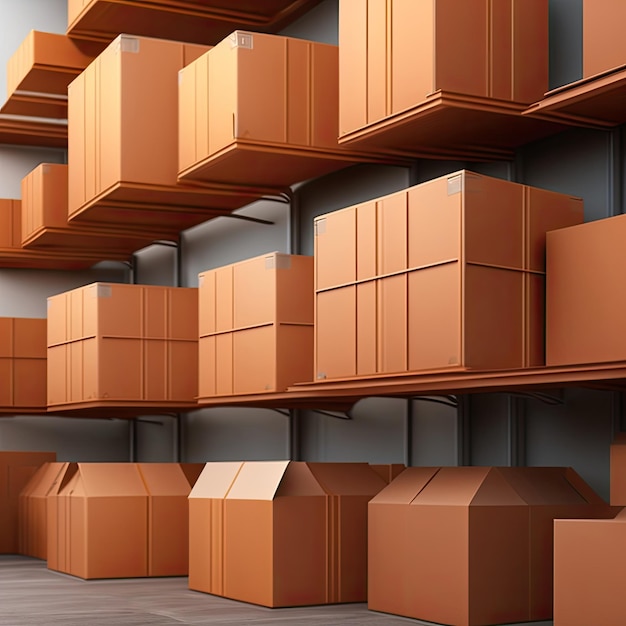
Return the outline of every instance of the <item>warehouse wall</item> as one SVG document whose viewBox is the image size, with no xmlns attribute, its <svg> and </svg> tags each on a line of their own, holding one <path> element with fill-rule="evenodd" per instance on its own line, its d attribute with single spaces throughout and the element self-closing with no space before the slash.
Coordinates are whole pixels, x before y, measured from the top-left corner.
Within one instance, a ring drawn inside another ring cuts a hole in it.
<svg viewBox="0 0 626 626">
<path fill-rule="evenodd" d="M 500 465 L 572 465 L 606 498 L 608 494 L 608 451 L 613 432 L 623 422 L 621 396 L 612 393 L 574 389 L 545 396 L 481 394 L 466 397 L 413 400 L 370 398 L 359 401 L 347 414 L 310 411 L 285 412 L 257 409 L 218 408 L 174 416 L 147 416 L 133 426 L 125 423 L 41 418 L 16 418 L 0 421 L 0 448 L 51 443 L 65 456 L 108 457 L 112 460 L 130 455 L 139 460 L 172 460 L 179 456 L 186 461 L 297 458 L 308 460 L 356 460 L 382 462 L 408 462 L 415 465 L 495 464 Z M 182 233 L 180 247 L 152 246 L 136 255 L 134 282 L 195 287 L 201 271 L 271 251 L 313 253 L 313 217 L 464 168 L 491 175 L 583 197 L 587 221 L 623 212 L 624 145 L 620 131 L 609 132 L 574 129 L 521 148 L 512 162 L 480 163 L 416 160 L 412 167 L 358 166 L 295 186 L 291 206 L 274 198 L 253 203 L 236 212 L 257 222 L 223 216 Z M 582 0 L 550 0 L 550 83 L 552 88 L 581 77 Z M 66 284 L 60 273 L 0 273 L 0 300 L 4 313 L 32 315 L 36 308 L 25 292 L 42 294 Z M 285 30 L 285 34 L 332 43 L 337 43 L 338 0 L 327 0 Z M 63 151 L 28 151 L 0 147 L 0 191 L 13 194 L 18 174 L 44 159 L 64 161 Z M 64 1 L 36 3 L 48 21 L 35 26 L 59 31 L 64 29 Z M 11 41 L 0 38 L 0 67 L 26 33 Z M 29 6 L 10 4 L 21 25 L 31 21 Z"/>
</svg>

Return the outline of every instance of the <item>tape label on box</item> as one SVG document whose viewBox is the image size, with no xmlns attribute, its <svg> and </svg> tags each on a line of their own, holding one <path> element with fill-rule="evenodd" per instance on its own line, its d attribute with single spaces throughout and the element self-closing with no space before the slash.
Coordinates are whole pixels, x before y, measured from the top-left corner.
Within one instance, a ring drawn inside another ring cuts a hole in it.
<svg viewBox="0 0 626 626">
<path fill-rule="evenodd" d="M 102 298 L 107 298 L 112 296 L 112 289 L 110 285 L 102 284 L 97 284 L 95 292 L 95 297 Z"/>
<path fill-rule="evenodd" d="M 249 33 L 235 31 L 235 32 L 230 35 L 229 38 L 232 48 L 236 48 L 253 49 L 253 35 Z"/>
<path fill-rule="evenodd" d="M 119 48 L 121 52 L 139 53 L 140 45 L 139 39 L 121 34 Z"/>
<path fill-rule="evenodd" d="M 287 270 L 291 268 L 291 257 L 286 254 L 276 254 L 265 257 L 265 270 L 272 270 L 276 269 L 279 270 L 283 269 Z"/>
<path fill-rule="evenodd" d="M 447 185 L 447 191 L 448 195 L 453 195 L 461 192 L 463 185 L 463 178 L 461 174 L 448 178 Z"/>
<path fill-rule="evenodd" d="M 326 218 L 322 218 L 315 221 L 315 235 L 321 235 L 325 233 L 326 231 Z"/>
</svg>

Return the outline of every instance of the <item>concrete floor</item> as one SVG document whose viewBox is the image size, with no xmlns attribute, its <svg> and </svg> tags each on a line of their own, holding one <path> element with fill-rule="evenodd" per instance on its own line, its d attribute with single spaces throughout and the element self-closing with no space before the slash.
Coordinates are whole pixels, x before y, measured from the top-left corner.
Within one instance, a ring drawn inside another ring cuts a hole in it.
<svg viewBox="0 0 626 626">
<path fill-rule="evenodd" d="M 61 624 L 65 626 L 135 625 L 168 626 L 184 624 L 239 625 L 274 625 L 285 626 L 322 625 L 387 626 L 412 624 L 416 626 L 427 623 L 415 620 L 368 611 L 366 604 L 348 604 L 285 609 L 269 609 L 191 591 L 187 587 L 187 578 L 156 578 L 86 581 L 48 570 L 43 561 L 25 557 L 1 555 L 0 560 L 0 626 L 21 626 Z M 535 622 L 533 626 L 550 626 L 553 622 Z"/>
</svg>

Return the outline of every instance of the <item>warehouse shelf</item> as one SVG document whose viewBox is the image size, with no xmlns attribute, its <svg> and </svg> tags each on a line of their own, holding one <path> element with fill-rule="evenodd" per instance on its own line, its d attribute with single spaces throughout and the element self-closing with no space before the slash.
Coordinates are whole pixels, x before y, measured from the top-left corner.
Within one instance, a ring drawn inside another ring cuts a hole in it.
<svg viewBox="0 0 626 626">
<path fill-rule="evenodd" d="M 68 130 L 67 122 L 37 118 L 0 114 L 0 144 L 22 145 L 31 146 L 63 148 L 67 148 Z"/>
<path fill-rule="evenodd" d="M 405 397 L 450 394 L 487 393 L 506 392 L 512 393 L 541 391 L 565 387 L 579 387 L 610 391 L 626 391 L 626 361 L 610 363 L 528 368 L 505 370 L 470 370 L 458 368 L 423 372 L 415 372 L 299 383 L 280 393 L 214 397 L 210 399 L 203 399 L 203 408 L 223 406 L 242 406 L 268 408 L 325 408 L 329 410 L 346 410 L 360 400 L 369 397 Z"/>
<path fill-rule="evenodd" d="M 241 2 L 234 8 L 232 0 L 189 1 L 169 0 L 156 0 L 149 2 L 134 0 L 69 0 L 67 35 L 111 42 L 119 33 L 125 33 L 207 44 L 216 43 L 236 29 L 247 28 L 258 31 L 277 32 L 318 4 L 322 0 L 248 0 Z"/>
<path fill-rule="evenodd" d="M 611 128 L 626 122 L 626 65 L 600 74 L 574 82 L 548 92 L 543 99 L 532 105 L 524 112 L 525 116 L 568 123 L 602 129 Z"/>
<path fill-rule="evenodd" d="M 73 40 L 63 35 L 32 30 L 27 36 L 7 63 L 7 87 L 8 97 L 1 109 L 0 113 L 47 118 L 67 119 L 67 86 L 103 50 L 104 44 L 97 42 Z"/>
</svg>

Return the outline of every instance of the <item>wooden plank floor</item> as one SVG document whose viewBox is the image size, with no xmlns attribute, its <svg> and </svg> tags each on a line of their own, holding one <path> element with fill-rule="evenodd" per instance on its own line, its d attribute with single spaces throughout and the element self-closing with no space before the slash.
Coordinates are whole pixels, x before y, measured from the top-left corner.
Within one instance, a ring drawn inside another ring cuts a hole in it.
<svg viewBox="0 0 626 626">
<path fill-rule="evenodd" d="M 25 557 L 0 555 L 0 626 L 23 626 L 60 624 L 64 626 L 142 625 L 169 626 L 185 624 L 200 625 L 271 625 L 286 626 L 319 625 L 387 626 L 412 624 L 417 626 L 425 622 L 368 611 L 366 604 L 348 604 L 285 609 L 271 609 L 228 600 L 188 590 L 186 578 L 156 578 L 86 581 L 48 570 L 43 561 Z M 533 626 L 549 626 L 551 622 L 535 622 Z"/>
</svg>

